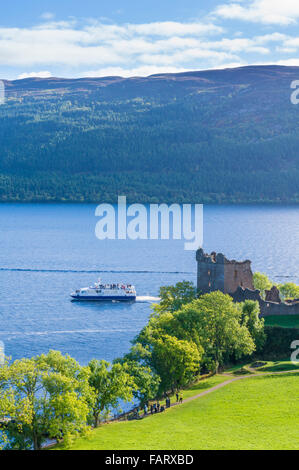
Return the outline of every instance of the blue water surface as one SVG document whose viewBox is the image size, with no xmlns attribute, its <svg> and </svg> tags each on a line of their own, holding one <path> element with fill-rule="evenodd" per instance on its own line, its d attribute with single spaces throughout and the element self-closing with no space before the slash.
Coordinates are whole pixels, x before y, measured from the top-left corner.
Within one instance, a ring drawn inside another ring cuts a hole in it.
<svg viewBox="0 0 299 470">
<path fill-rule="evenodd" d="M 14 359 L 44 353 L 51 349 L 59 350 L 76 358 L 81 364 L 85 364 L 92 358 L 111 360 L 127 352 L 134 337 L 146 323 L 151 311 L 151 301 L 145 300 L 130 304 L 75 303 L 70 301 L 69 294 L 73 289 L 90 285 L 100 277 L 105 282 L 125 282 L 135 284 L 139 296 L 157 296 L 161 285 L 173 284 L 184 279 L 196 282 L 196 270 L 195 251 L 184 251 L 184 242 L 179 240 L 98 240 L 95 236 L 95 205 L 0 204 L 0 340 L 4 342 L 6 354 Z M 254 270 L 264 271 L 277 282 L 291 280 L 299 283 L 299 206 L 268 206 L 204 206 L 204 250 L 209 251 L 220 251 L 232 259 L 251 259 Z"/>
</svg>

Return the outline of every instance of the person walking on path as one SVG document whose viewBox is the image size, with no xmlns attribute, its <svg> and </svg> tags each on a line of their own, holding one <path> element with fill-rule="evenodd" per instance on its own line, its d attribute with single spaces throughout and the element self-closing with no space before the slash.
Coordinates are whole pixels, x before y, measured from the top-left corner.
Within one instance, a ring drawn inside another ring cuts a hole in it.
<svg viewBox="0 0 299 470">
<path fill-rule="evenodd" d="M 178 403 L 179 399 L 179 395 L 177 391 L 176 396 L 176 400 Z"/>
<path fill-rule="evenodd" d="M 181 405 L 183 401 L 183 397 L 181 393 L 179 401 L 180 403 Z"/>
</svg>

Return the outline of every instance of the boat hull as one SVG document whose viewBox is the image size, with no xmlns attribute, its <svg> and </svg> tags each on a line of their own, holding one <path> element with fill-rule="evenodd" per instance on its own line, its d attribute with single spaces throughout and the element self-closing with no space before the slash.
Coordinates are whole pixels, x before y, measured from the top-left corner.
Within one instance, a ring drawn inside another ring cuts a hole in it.
<svg viewBox="0 0 299 470">
<path fill-rule="evenodd" d="M 136 296 L 89 296 L 71 295 L 72 299 L 78 301 L 94 301 L 101 302 L 106 301 L 104 302 L 111 301 L 128 302 L 132 302 L 136 300 Z"/>
</svg>

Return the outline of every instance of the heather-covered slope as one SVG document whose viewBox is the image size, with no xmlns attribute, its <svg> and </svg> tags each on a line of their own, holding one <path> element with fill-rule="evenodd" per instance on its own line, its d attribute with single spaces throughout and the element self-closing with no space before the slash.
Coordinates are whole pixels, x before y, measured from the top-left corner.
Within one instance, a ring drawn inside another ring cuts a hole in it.
<svg viewBox="0 0 299 470">
<path fill-rule="evenodd" d="M 116 201 L 117 194 L 126 194 L 131 201 L 224 202 L 299 202 L 299 132 L 298 127 L 299 107 L 290 103 L 291 82 L 299 78 L 299 67 L 253 66 L 236 69 L 158 75 L 142 78 L 125 79 L 120 77 L 69 79 L 28 79 L 5 83 L 7 102 L 0 107 L 0 200 L 94 201 Z"/>
</svg>

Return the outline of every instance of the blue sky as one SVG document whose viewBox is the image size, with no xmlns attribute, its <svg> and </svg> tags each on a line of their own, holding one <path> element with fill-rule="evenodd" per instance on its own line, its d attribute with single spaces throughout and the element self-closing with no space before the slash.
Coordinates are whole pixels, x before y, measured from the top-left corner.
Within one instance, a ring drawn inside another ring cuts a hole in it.
<svg viewBox="0 0 299 470">
<path fill-rule="evenodd" d="M 127 76 L 138 75 L 144 76 L 156 73 L 231 67 L 252 64 L 266 64 L 299 65 L 299 0 L 234 0 L 230 1 L 216 0 L 205 1 L 185 0 L 129 0 L 125 1 L 113 0 L 108 1 L 94 0 L 10 0 L 1 11 L 0 24 L 0 78 L 14 79 L 32 76 L 56 76 L 71 77 L 117 75 Z"/>
</svg>

